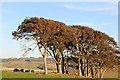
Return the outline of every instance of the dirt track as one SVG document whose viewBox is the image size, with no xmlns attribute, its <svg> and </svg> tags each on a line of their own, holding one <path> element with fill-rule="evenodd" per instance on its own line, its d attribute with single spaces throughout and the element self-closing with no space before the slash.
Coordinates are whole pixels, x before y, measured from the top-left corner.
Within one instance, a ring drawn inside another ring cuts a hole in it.
<svg viewBox="0 0 120 80">
<path fill-rule="evenodd" d="M 4 71 L 9 71 L 7 70 L 11 71 L 15 69 L 14 68 L 10 68 L 2 67 L 1 70 Z"/>
</svg>

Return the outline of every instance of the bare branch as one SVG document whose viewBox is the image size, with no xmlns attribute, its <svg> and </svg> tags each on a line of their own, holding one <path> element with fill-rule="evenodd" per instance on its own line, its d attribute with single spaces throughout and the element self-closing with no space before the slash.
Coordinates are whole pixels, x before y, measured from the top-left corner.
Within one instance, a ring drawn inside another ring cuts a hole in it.
<svg viewBox="0 0 120 80">
<path fill-rule="evenodd" d="M 58 63 L 50 51 L 47 49 L 47 50 L 51 56 L 52 58 L 55 62 L 55 63 L 59 64 Z"/>
</svg>

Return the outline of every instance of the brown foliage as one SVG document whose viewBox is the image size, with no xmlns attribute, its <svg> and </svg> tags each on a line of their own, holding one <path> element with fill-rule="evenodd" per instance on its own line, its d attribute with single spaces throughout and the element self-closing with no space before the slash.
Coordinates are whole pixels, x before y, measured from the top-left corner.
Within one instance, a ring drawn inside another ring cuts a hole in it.
<svg viewBox="0 0 120 80">
<path fill-rule="evenodd" d="M 31 18 L 25 19 L 19 26 L 17 30 L 18 31 L 13 32 L 12 34 L 15 38 L 20 39 L 25 38 L 23 37 L 27 35 L 24 33 L 31 33 L 32 38 L 33 40 L 33 37 L 38 40 L 38 43 L 36 44 L 42 44 L 40 45 L 48 47 L 54 46 L 56 51 L 56 49 L 59 49 L 61 53 L 62 52 L 65 50 L 69 50 L 72 51 L 71 54 L 73 56 L 79 58 L 88 60 L 89 65 L 98 66 L 102 67 L 105 66 L 112 66 L 117 62 L 116 55 L 120 53 L 118 50 L 117 44 L 113 38 L 108 36 L 108 35 L 102 32 L 94 30 L 94 29 L 84 26 L 78 25 L 68 26 L 61 22 L 56 21 L 42 18 L 32 17 Z"/>
</svg>

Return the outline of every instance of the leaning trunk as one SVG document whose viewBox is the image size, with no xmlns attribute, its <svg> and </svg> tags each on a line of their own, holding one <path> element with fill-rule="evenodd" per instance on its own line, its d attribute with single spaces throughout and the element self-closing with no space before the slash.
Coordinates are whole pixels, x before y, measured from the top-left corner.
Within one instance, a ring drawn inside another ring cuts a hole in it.
<svg viewBox="0 0 120 80">
<path fill-rule="evenodd" d="M 61 71 L 62 67 L 61 64 L 58 64 L 58 73 L 61 74 L 62 74 L 62 69 Z"/>
<path fill-rule="evenodd" d="M 62 74 L 62 67 L 60 63 L 56 63 L 57 73 Z"/>
<path fill-rule="evenodd" d="M 82 76 L 84 76 L 83 64 L 82 58 L 81 60 L 80 58 L 81 70 Z"/>
<path fill-rule="evenodd" d="M 78 76 L 81 76 L 80 65 L 80 58 L 78 58 Z"/>
<path fill-rule="evenodd" d="M 58 64 L 56 62 L 56 67 L 57 73 L 59 73 Z"/>
<path fill-rule="evenodd" d="M 101 74 L 101 78 L 103 78 L 103 76 L 107 69 L 105 69 Z"/>
<path fill-rule="evenodd" d="M 89 70 L 88 63 L 88 59 L 87 61 L 87 68 L 86 73 L 87 77 L 89 74 Z"/>
<path fill-rule="evenodd" d="M 91 71 L 91 75 L 93 79 L 94 78 L 94 74 L 92 66 L 90 67 Z"/>
<path fill-rule="evenodd" d="M 65 65 L 65 69 L 67 75 L 68 73 L 68 58 L 67 61 Z"/>
<path fill-rule="evenodd" d="M 62 56 L 62 74 L 64 74 L 64 67 L 65 67 L 63 54 L 61 54 Z"/>
<path fill-rule="evenodd" d="M 58 61 L 58 60 L 55 54 L 55 52 L 56 51 L 52 50 L 54 58 L 53 60 L 59 62 Z M 59 63 L 56 63 L 56 67 L 57 73 L 59 73 L 58 64 Z M 52 55 L 51 54 L 51 56 L 52 56 Z M 54 60 L 54 59 L 55 59 L 56 60 Z"/>
<path fill-rule="evenodd" d="M 47 74 L 48 73 L 47 68 L 46 56 L 46 55 L 47 54 L 43 55 L 44 67 L 44 74 Z"/>
<path fill-rule="evenodd" d="M 102 78 L 102 68 L 100 68 L 100 78 Z"/>
<path fill-rule="evenodd" d="M 106 68 L 103 72 L 103 68 L 100 68 L 100 78 L 103 78 L 103 76 L 106 70 L 107 70 Z"/>
</svg>

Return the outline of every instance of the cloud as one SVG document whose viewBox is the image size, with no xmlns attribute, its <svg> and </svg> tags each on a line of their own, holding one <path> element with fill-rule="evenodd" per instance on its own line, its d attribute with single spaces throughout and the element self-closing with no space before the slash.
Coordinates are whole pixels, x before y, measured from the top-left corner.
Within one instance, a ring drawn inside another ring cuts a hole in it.
<svg viewBox="0 0 120 80">
<path fill-rule="evenodd" d="M 98 24 L 91 22 L 82 22 L 78 23 L 73 23 L 68 25 L 80 25 L 87 26 L 92 28 L 96 28 L 97 30 L 98 27 L 102 27 L 111 25 L 112 23 L 105 22 L 103 23 L 98 23 Z M 99 29 L 98 28 L 98 30 L 99 30 Z"/>
<path fill-rule="evenodd" d="M 118 3 L 116 2 L 103 2 L 105 3 L 95 2 L 96 3 L 93 2 L 91 3 L 81 3 L 78 5 L 73 4 L 69 5 L 71 4 L 66 4 L 62 5 L 63 7 L 69 9 L 73 9 L 85 11 L 112 11 L 110 10 L 115 11 L 119 10 L 118 9 Z"/>
<path fill-rule="evenodd" d="M 82 22 L 84 23 L 80 23 L 80 25 L 89 26 L 94 26 L 94 24 L 90 22 Z"/>
<path fill-rule="evenodd" d="M 61 6 L 67 9 L 76 10 L 82 11 L 93 12 L 101 12 L 97 14 L 112 16 L 117 16 L 118 14 L 118 3 L 116 2 L 110 2 L 98 3 L 94 2 L 96 3 L 93 2 L 91 3 L 80 3 L 79 5 L 77 4 L 78 5 L 74 4 L 64 4 Z M 120 11 L 119 10 L 119 12 L 120 12 Z"/>
<path fill-rule="evenodd" d="M 64 8 L 73 9 L 87 11 L 101 11 L 112 10 L 116 8 L 115 6 L 102 6 L 98 5 L 90 6 L 82 6 L 70 5 L 65 5 L 63 6 Z"/>
<path fill-rule="evenodd" d="M 79 22 L 77 23 L 69 23 L 66 25 L 79 25 L 91 27 L 96 25 L 95 24 L 90 22 Z"/>
</svg>

